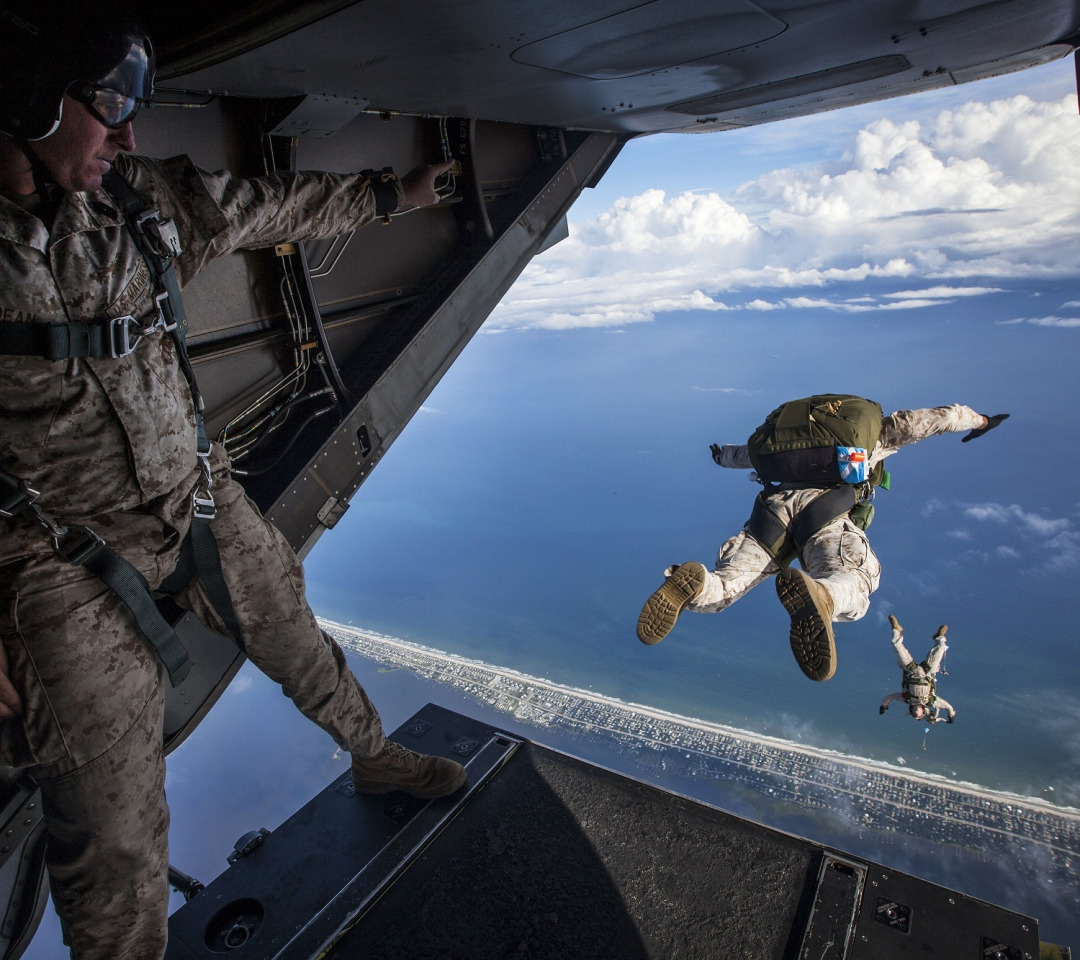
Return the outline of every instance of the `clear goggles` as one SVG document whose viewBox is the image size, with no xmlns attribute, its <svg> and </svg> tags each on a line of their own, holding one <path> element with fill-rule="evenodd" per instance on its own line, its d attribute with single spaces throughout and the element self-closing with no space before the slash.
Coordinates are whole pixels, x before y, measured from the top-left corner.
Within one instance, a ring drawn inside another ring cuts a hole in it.
<svg viewBox="0 0 1080 960">
<path fill-rule="evenodd" d="M 154 67 L 153 50 L 147 37 L 140 40 L 133 40 L 124 58 L 107 74 L 96 82 L 78 81 L 70 86 L 67 92 L 72 98 L 83 104 L 102 124 L 111 129 L 117 129 L 132 121 L 140 106 L 150 103 L 153 95 Z"/>
</svg>

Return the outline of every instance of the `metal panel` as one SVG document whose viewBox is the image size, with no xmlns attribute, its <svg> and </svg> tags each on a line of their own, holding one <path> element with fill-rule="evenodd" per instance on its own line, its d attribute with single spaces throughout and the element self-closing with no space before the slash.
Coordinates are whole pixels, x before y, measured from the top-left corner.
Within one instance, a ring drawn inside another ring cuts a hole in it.
<svg viewBox="0 0 1080 960">
<path fill-rule="evenodd" d="M 469 783 L 452 796 L 430 801 L 416 800 L 399 791 L 380 796 L 357 796 L 350 773 L 337 779 L 273 832 L 259 830 L 245 836 L 247 852 L 230 857 L 230 867 L 170 917 L 167 958 L 210 957 L 225 953 L 239 960 L 286 960 L 321 956 L 422 853 L 512 756 L 520 741 L 486 725 L 429 705 L 396 730 L 392 738 L 410 748 L 458 760 L 467 766 Z"/>
<path fill-rule="evenodd" d="M 620 143 L 612 134 L 592 134 L 587 136 L 521 213 L 441 302 L 433 305 L 418 304 L 415 309 L 431 312 L 411 341 L 404 346 L 339 427 L 267 513 L 301 555 L 311 548 L 326 527 L 318 517 L 331 500 L 348 502 L 518 275 L 556 226 L 597 169 L 607 164 Z M 406 318 L 396 320 L 396 325 L 407 330 L 410 321 Z"/>
</svg>

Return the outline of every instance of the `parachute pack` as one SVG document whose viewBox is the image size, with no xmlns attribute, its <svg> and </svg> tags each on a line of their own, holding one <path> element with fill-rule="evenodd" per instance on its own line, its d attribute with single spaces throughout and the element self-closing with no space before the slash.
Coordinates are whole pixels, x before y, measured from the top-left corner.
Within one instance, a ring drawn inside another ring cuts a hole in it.
<svg viewBox="0 0 1080 960">
<path fill-rule="evenodd" d="M 868 469 L 869 456 L 879 438 L 883 410 L 878 403 L 857 396 L 828 394 L 788 401 L 772 412 L 747 441 L 750 460 L 763 483 L 800 483 L 830 485 L 841 483 L 887 485 L 887 475 L 880 463 L 872 470 Z"/>
</svg>

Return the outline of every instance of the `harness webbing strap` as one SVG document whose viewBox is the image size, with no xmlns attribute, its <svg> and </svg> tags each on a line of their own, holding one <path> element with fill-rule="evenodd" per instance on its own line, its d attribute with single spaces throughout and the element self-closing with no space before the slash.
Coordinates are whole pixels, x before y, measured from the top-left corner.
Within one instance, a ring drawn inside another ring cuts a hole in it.
<svg viewBox="0 0 1080 960">
<path fill-rule="evenodd" d="M 834 520 L 850 511 L 857 501 L 857 488 L 846 484 L 827 489 L 797 514 L 792 523 L 792 536 L 796 547 L 800 552 L 807 541 L 816 533 Z"/>
<path fill-rule="evenodd" d="M 197 517 L 192 520 L 174 571 L 162 583 L 156 593 L 168 596 L 176 595 L 198 575 L 214 608 L 241 649 L 246 651 L 241 630 L 223 574 L 216 541 L 207 521 Z"/>
<path fill-rule="evenodd" d="M 187 651 L 171 626 L 161 614 L 151 596 L 147 580 L 128 562 L 102 543 L 80 563 L 101 579 L 118 597 L 132 613 L 140 630 L 150 643 L 167 670 L 171 683 L 175 687 L 186 678 L 193 664 Z"/>
<path fill-rule="evenodd" d="M 760 493 L 755 499 L 751 515 L 745 526 L 746 531 L 753 537 L 780 566 L 787 566 L 796 554 L 787 525 L 770 510 L 764 493 Z"/>
<path fill-rule="evenodd" d="M 41 323 L 7 322 L 0 324 L 0 353 L 7 355 L 24 356 L 38 356 L 53 361 L 74 357 L 108 357 L 112 355 L 108 321 L 96 322 Z"/>
<path fill-rule="evenodd" d="M 826 525 L 851 510 L 858 498 L 858 487 L 846 485 L 827 488 L 796 515 L 788 526 L 768 506 L 767 491 L 761 492 L 755 500 L 751 515 L 745 526 L 746 530 L 780 566 L 787 566 L 802 550 L 808 540 Z"/>
<path fill-rule="evenodd" d="M 174 229 L 171 253 L 156 249 L 151 237 L 152 224 L 158 228 L 157 240 L 161 246 L 163 223 L 146 201 L 124 178 L 111 169 L 103 179 L 103 187 L 124 213 L 128 231 L 152 274 L 158 317 L 149 327 L 140 328 L 132 316 L 83 322 L 45 324 L 8 322 L 0 324 L 0 354 L 42 356 L 52 361 L 74 357 L 120 357 L 135 349 L 130 334 L 138 336 L 159 325 L 173 335 L 180 366 L 193 395 L 197 433 L 197 452 L 204 476 L 193 495 L 194 515 L 176 568 L 156 593 L 177 593 L 198 573 L 214 607 L 242 650 L 243 638 L 222 572 L 219 551 L 209 524 L 214 516 L 209 459 L 211 450 L 202 415 L 202 403 L 185 343 L 186 315 L 171 257 L 180 251 Z M 56 553 L 69 562 L 86 567 L 107 585 L 132 613 L 137 625 L 164 664 L 174 687 L 185 679 L 193 665 L 185 647 L 157 607 L 147 581 L 129 562 L 108 547 L 97 534 L 85 527 L 63 527 L 34 503 L 38 494 L 0 468 L 0 516 L 22 515 L 41 524 L 53 538 Z"/>
<path fill-rule="evenodd" d="M 231 597 L 223 575 L 218 547 L 208 521 L 194 518 L 189 531 L 196 565 L 205 588 L 215 609 L 238 644 L 244 649 L 242 632 L 231 601 Z"/>
</svg>

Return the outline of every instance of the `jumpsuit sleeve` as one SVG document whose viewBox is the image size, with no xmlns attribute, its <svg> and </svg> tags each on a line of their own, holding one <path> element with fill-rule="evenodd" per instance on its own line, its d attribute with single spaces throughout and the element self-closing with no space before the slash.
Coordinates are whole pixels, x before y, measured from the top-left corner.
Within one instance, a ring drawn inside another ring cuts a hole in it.
<svg viewBox="0 0 1080 960">
<path fill-rule="evenodd" d="M 736 469 L 752 469 L 753 465 L 750 459 L 747 444 L 740 445 L 724 444 L 720 448 L 718 464 L 722 467 Z"/>
<path fill-rule="evenodd" d="M 268 247 L 284 242 L 337 237 L 363 226 L 385 211 L 389 201 L 390 212 L 400 206 L 404 194 L 397 178 L 380 178 L 378 185 L 366 175 L 302 171 L 282 172 L 251 178 L 238 177 L 227 171 L 209 172 L 197 168 L 186 155 L 162 161 L 126 156 L 123 171 L 136 189 L 152 195 L 162 214 L 175 220 L 185 248 L 175 264 L 183 286 L 211 260 L 235 250 Z"/>
<path fill-rule="evenodd" d="M 902 701 L 904 697 L 904 692 L 898 692 L 886 696 L 881 703 L 881 707 L 887 709 L 889 705 L 894 702 Z"/>
<path fill-rule="evenodd" d="M 947 701 L 940 697 L 936 697 L 933 704 L 936 709 L 945 711 L 950 719 L 954 717 L 956 713 L 955 709 Z"/>
<path fill-rule="evenodd" d="M 896 411 L 883 419 L 881 434 L 870 458 L 870 463 L 874 464 L 893 454 L 904 446 L 918 442 L 931 436 L 954 432 L 965 432 L 983 427 L 984 417 L 972 408 L 957 404 L 948 406 Z"/>
</svg>

